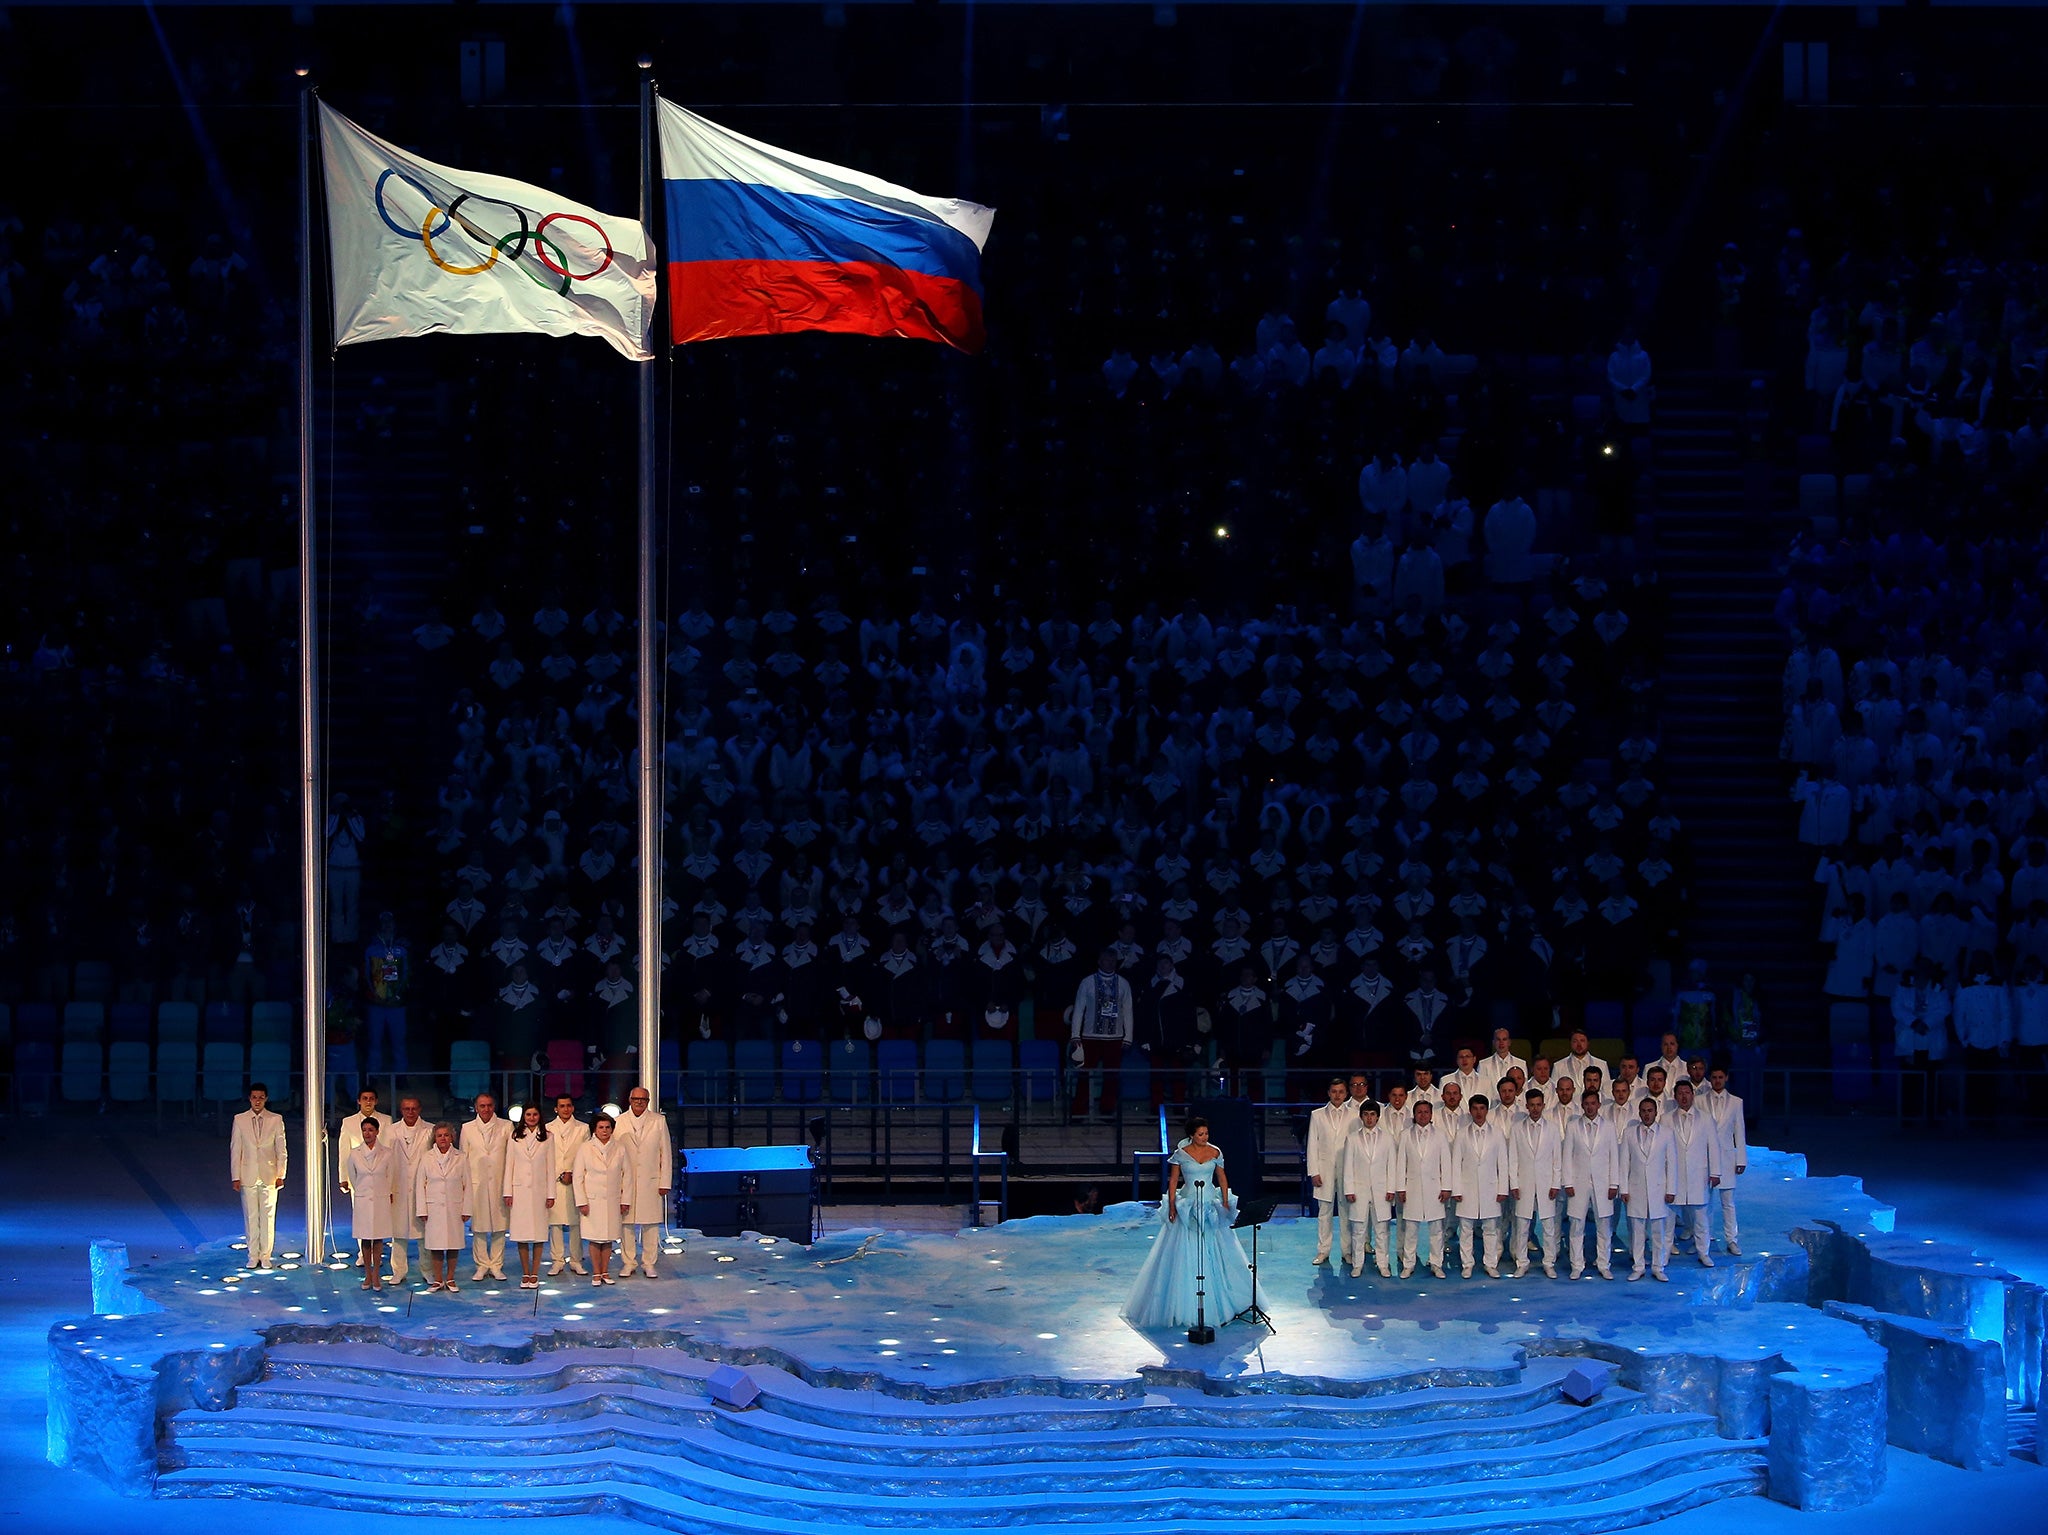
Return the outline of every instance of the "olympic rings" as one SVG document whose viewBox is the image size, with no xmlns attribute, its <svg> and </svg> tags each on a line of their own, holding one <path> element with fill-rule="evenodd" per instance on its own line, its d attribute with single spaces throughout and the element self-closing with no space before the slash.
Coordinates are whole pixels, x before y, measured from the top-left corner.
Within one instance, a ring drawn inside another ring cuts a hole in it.
<svg viewBox="0 0 2048 1535">
<path fill-rule="evenodd" d="M 595 219 L 561 210 L 538 218 L 516 203 L 469 192 L 459 193 L 443 208 L 437 195 L 416 178 L 394 167 L 380 173 L 372 194 L 378 215 L 390 230 L 408 240 L 418 239 L 428 259 L 441 271 L 458 276 L 475 276 L 492 270 L 505 255 L 538 285 L 567 297 L 573 283 L 588 282 L 610 269 L 618 256 L 606 231 Z M 586 226 L 602 250 L 602 260 L 587 273 L 569 270 L 570 243 L 546 235 L 550 225 L 561 221 Z M 398 221 L 387 201 L 387 185 L 394 177 L 419 195 L 429 208 L 416 229 Z M 463 266 L 447 258 L 434 244 L 455 227 L 485 250 L 482 262 Z M 495 237 L 462 209 L 472 202 L 501 208 L 517 219 L 517 229 Z M 530 255 L 559 281 L 559 286 L 521 259 Z"/>
</svg>

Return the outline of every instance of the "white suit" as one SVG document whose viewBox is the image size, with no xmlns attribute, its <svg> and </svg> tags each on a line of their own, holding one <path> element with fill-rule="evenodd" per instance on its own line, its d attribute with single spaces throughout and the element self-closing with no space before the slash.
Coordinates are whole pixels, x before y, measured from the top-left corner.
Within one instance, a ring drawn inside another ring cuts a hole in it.
<svg viewBox="0 0 2048 1535">
<path fill-rule="evenodd" d="M 1553 1277 L 1560 1236 L 1557 1227 L 1558 1200 L 1553 1191 L 1562 1189 L 1562 1137 L 1557 1122 L 1547 1111 L 1541 1119 L 1524 1116 L 1515 1121 L 1509 1133 L 1511 1186 L 1515 1191 L 1510 1252 L 1516 1276 L 1526 1272 L 1532 1223 L 1540 1223 L 1542 1268 Z"/>
<path fill-rule="evenodd" d="M 231 1180 L 240 1184 L 248 1262 L 252 1266 L 269 1263 L 273 1248 L 278 1187 L 287 1173 L 288 1156 L 283 1117 L 267 1110 L 259 1116 L 253 1110 L 238 1114 L 233 1121 L 230 1150 Z"/>
<path fill-rule="evenodd" d="M 394 1279 L 403 1280 L 409 1271 L 409 1243 L 420 1238 L 420 1211 L 415 1199 L 417 1170 L 425 1154 L 432 1149 L 433 1126 L 422 1117 L 409 1126 L 400 1118 L 389 1122 L 380 1134 L 380 1143 L 389 1144 L 400 1159 L 401 1166 L 396 1178 L 397 1196 L 394 1208 L 394 1230 L 390 1253 L 390 1266 Z"/>
<path fill-rule="evenodd" d="M 610 1142 L 599 1142 L 594 1135 L 579 1148 L 573 1171 L 573 1198 L 578 1207 L 588 1205 L 588 1213 L 582 1216 L 582 1229 L 586 1239 L 594 1243 L 615 1243 L 621 1235 L 620 1207 L 625 1201 L 626 1173 L 626 1152 L 615 1135 Z"/>
<path fill-rule="evenodd" d="M 1341 1157 L 1341 1183 L 1348 1234 L 1348 1253 L 1354 1278 L 1362 1274 L 1367 1253 L 1376 1253 L 1379 1272 L 1388 1277 L 1392 1270 L 1392 1195 L 1398 1186 L 1401 1158 L 1400 1136 L 1377 1125 L 1368 1129 L 1361 1123 L 1343 1141 Z"/>
<path fill-rule="evenodd" d="M 355 1241 L 390 1240 L 396 1232 L 398 1184 L 406 1169 L 402 1150 L 381 1140 L 373 1147 L 360 1141 L 345 1155 L 341 1179 L 350 1188 L 352 1233 Z"/>
<path fill-rule="evenodd" d="M 500 1196 L 506 1155 L 512 1133 L 509 1121 L 495 1114 L 491 1120 L 474 1119 L 461 1125 L 458 1144 L 468 1160 L 472 1195 L 470 1214 L 473 1254 L 476 1271 L 473 1278 L 502 1278 L 507 1225 L 506 1209 Z"/>
<path fill-rule="evenodd" d="M 1615 1202 L 1609 1191 L 1619 1189 L 1621 1177 L 1620 1149 L 1613 1125 L 1604 1111 L 1590 1118 L 1581 1110 L 1565 1121 L 1562 1157 L 1563 1186 L 1570 1191 L 1563 1200 L 1569 1225 L 1569 1273 L 1575 1280 L 1584 1272 L 1585 1228 L 1589 1215 L 1595 1222 L 1594 1268 L 1604 1278 L 1611 1277 L 1612 1219 Z"/>
<path fill-rule="evenodd" d="M 548 1200 L 563 1192 L 555 1182 L 553 1149 L 549 1142 L 538 1140 L 535 1136 L 515 1134 L 507 1149 L 500 1189 L 500 1203 L 508 1196 L 512 1203 L 506 1207 L 509 1240 L 515 1243 L 538 1243 L 546 1241 L 549 1227 Z"/>
<path fill-rule="evenodd" d="M 614 1138 L 624 1147 L 627 1171 L 624 1202 L 631 1206 L 624 1220 L 629 1229 L 622 1239 L 622 1275 L 631 1275 L 635 1269 L 637 1239 L 639 1261 L 649 1277 L 654 1277 L 666 1217 L 667 1191 L 672 1186 L 674 1161 L 669 1129 L 665 1116 L 651 1109 L 642 1115 L 629 1111 L 619 1117 Z"/>
<path fill-rule="evenodd" d="M 1468 1121 L 1453 1141 L 1453 1191 L 1456 1196 L 1461 1270 L 1469 1278 L 1475 1265 L 1475 1238 L 1483 1249 L 1481 1259 L 1488 1277 L 1498 1277 L 1501 1248 L 1501 1218 L 1506 1207 L 1502 1198 L 1510 1193 L 1510 1149 L 1507 1135 L 1492 1118 L 1483 1126 Z"/>
<path fill-rule="evenodd" d="M 1714 1123 L 1722 1155 L 1722 1182 L 1718 1189 L 1722 1240 L 1729 1254 L 1740 1255 L 1735 1193 L 1740 1171 L 1746 1166 L 1747 1152 L 1744 1103 L 1740 1097 L 1724 1089 L 1716 1091 L 1710 1088 L 1698 1103 Z"/>
<path fill-rule="evenodd" d="M 1396 1188 L 1403 1193 L 1401 1231 L 1402 1277 L 1411 1274 L 1418 1258 L 1419 1244 L 1425 1234 L 1419 1229 L 1426 1225 L 1434 1232 L 1430 1269 L 1436 1276 L 1443 1277 L 1445 1257 L 1442 1224 L 1447 1212 L 1441 1196 L 1451 1189 L 1450 1145 L 1444 1134 L 1433 1125 L 1411 1127 L 1400 1140 L 1400 1172 Z"/>
<path fill-rule="evenodd" d="M 1348 1103 L 1324 1103 L 1310 1114 L 1306 1146 L 1306 1172 L 1312 1183 L 1317 1212 L 1317 1238 L 1316 1263 L 1327 1261 L 1332 1248 L 1333 1222 L 1340 1217 L 1343 1148 L 1349 1136 L 1360 1126 L 1356 1108 Z M 1349 1259 L 1350 1235 L 1347 1231 L 1339 1240 L 1340 1256 Z"/>
<path fill-rule="evenodd" d="M 1496 1100 L 1498 1082 L 1511 1070 L 1521 1070 L 1526 1081 L 1528 1073 L 1527 1061 L 1510 1053 L 1504 1056 L 1490 1054 L 1478 1063 L 1474 1071 L 1483 1084 L 1480 1089 L 1489 1099 L 1490 1105 Z"/>
<path fill-rule="evenodd" d="M 1600 1070 L 1602 1095 L 1605 1099 L 1615 1079 L 1609 1063 L 1589 1053 L 1583 1057 L 1575 1057 L 1568 1053 L 1555 1070 L 1558 1075 L 1567 1076 L 1575 1083 L 1579 1094 L 1584 1092 L 1586 1070 L 1590 1067 Z M 1558 1107 L 1578 1107 L 1577 1103 Z"/>
<path fill-rule="evenodd" d="M 419 1163 L 414 1176 L 414 1202 L 421 1221 L 422 1251 L 455 1252 L 461 1248 L 464 1234 L 463 1221 L 470 1212 L 472 1197 L 469 1162 L 462 1151 L 452 1148 L 446 1152 L 432 1147 Z"/>
<path fill-rule="evenodd" d="M 1667 1122 L 1674 1145 L 1677 1174 L 1673 1187 L 1676 1197 L 1672 1238 L 1674 1245 L 1682 1234 L 1691 1240 L 1703 1264 L 1711 1264 L 1708 1252 L 1710 1236 L 1705 1208 L 1714 1189 L 1713 1180 L 1726 1178 L 1719 1131 L 1710 1115 L 1697 1108 L 1673 1110 Z"/>
<path fill-rule="evenodd" d="M 581 1260 L 580 1219 L 573 1193 L 573 1175 L 577 1152 L 591 1138 L 591 1127 L 573 1116 L 568 1122 L 555 1117 L 548 1122 L 549 1146 L 555 1151 L 555 1204 L 549 1214 L 549 1253 L 552 1273 L 559 1273 L 564 1265 L 581 1275 L 586 1272 Z M 569 1176 L 570 1182 L 563 1183 L 564 1174 Z"/>
<path fill-rule="evenodd" d="M 1622 1135 L 1621 1147 L 1625 1178 L 1623 1186 L 1629 1213 L 1633 1278 L 1639 1278 L 1645 1270 L 1645 1248 L 1647 1239 L 1650 1271 L 1661 1276 L 1670 1251 L 1671 1207 L 1666 1196 L 1674 1193 L 1677 1174 L 1676 1151 L 1669 1131 L 1665 1124 L 1645 1125 L 1639 1120 Z"/>
</svg>

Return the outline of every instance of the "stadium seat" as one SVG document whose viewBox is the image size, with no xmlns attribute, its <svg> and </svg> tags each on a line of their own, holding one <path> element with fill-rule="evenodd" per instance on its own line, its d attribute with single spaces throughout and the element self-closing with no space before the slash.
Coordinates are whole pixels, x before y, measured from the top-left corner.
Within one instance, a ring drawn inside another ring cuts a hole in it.
<svg viewBox="0 0 2048 1535">
<path fill-rule="evenodd" d="M 11 1047 L 13 1040 L 13 1009 L 11 1004 L 0 1003 L 0 1048 Z"/>
<path fill-rule="evenodd" d="M 156 1095 L 159 1103 L 168 1102 L 192 1103 L 195 1098 L 198 1069 L 198 1046 L 191 1040 L 175 1040 L 158 1044 L 155 1063 Z"/>
<path fill-rule="evenodd" d="M 1837 1043 L 1830 1047 L 1831 1079 L 1833 1099 L 1837 1104 L 1860 1104 L 1868 1102 L 1872 1096 L 1871 1048 L 1867 1042 Z"/>
<path fill-rule="evenodd" d="M 1601 1036 L 1589 1038 L 1589 1052 L 1608 1064 L 1609 1077 L 1607 1085 L 1611 1087 L 1614 1077 L 1618 1072 L 1621 1058 L 1631 1052 L 1624 1038 L 1616 1036 Z"/>
<path fill-rule="evenodd" d="M 1836 1001 L 1831 1004 L 1828 1011 L 1829 1038 L 1832 1045 L 1867 1044 L 1870 1036 L 1870 1005 L 1860 1001 Z"/>
<path fill-rule="evenodd" d="M 289 1042 L 260 1042 L 249 1047 L 248 1078 L 252 1081 L 261 1081 L 266 1084 L 273 1104 L 282 1104 L 296 1101 L 292 1072 L 293 1051 Z"/>
<path fill-rule="evenodd" d="M 782 1099 L 786 1102 L 807 1104 L 819 1101 L 823 1096 L 824 1050 L 822 1042 L 814 1039 L 782 1041 L 780 1053 Z"/>
<path fill-rule="evenodd" d="M 146 1048 L 150 1037 L 150 1010 L 146 1004 L 127 1002 L 116 1002 L 109 1009 L 109 1038 L 112 1043 L 142 1043 Z"/>
<path fill-rule="evenodd" d="M 1008 1101 L 1012 1093 L 1013 1077 L 1013 1053 L 1009 1039 L 977 1039 L 972 1043 L 970 1093 L 977 1102 L 998 1103 Z"/>
<path fill-rule="evenodd" d="M 105 1007 L 103 1003 L 73 1001 L 64 1006 L 62 1021 L 62 1037 L 65 1042 L 80 1041 L 98 1043 L 105 1035 Z"/>
<path fill-rule="evenodd" d="M 776 1081 L 775 1047 L 772 1042 L 760 1040 L 737 1041 L 734 1048 L 734 1068 L 740 1102 L 747 1104 L 764 1104 L 774 1101 Z"/>
<path fill-rule="evenodd" d="M 60 1038 L 60 1021 L 58 1009 L 52 1004 L 41 1002 L 23 1002 L 16 1007 L 14 1017 L 14 1032 L 17 1043 L 42 1043 L 54 1046 Z"/>
<path fill-rule="evenodd" d="M 545 1073 L 542 1078 L 541 1093 L 545 1117 L 551 1117 L 553 1099 L 564 1094 L 580 1100 L 585 1090 L 584 1064 L 586 1059 L 584 1044 L 578 1039 L 550 1039 L 544 1046 Z"/>
<path fill-rule="evenodd" d="M 1019 1062 L 1023 1094 L 1027 1101 L 1037 1104 L 1052 1104 L 1060 1101 L 1060 1072 L 1061 1046 L 1057 1040 L 1034 1040 L 1021 1041 L 1019 1048 Z"/>
<path fill-rule="evenodd" d="M 68 1038 L 62 1044 L 60 1084 L 62 1098 L 67 1103 L 99 1103 L 103 1095 L 104 1057 L 102 1048 L 96 1039 Z"/>
<path fill-rule="evenodd" d="M 700 1039 L 689 1041 L 685 1093 L 688 1101 L 700 1103 L 724 1102 L 729 1095 L 728 1081 L 729 1051 L 725 1041 Z"/>
<path fill-rule="evenodd" d="M 243 1098 L 247 1092 L 244 1050 L 239 1041 L 209 1041 L 205 1044 L 202 1060 L 200 1093 L 203 1099 L 216 1103 L 226 1103 Z M 267 1084 L 283 1098 L 282 1084 Z"/>
<path fill-rule="evenodd" d="M 856 1103 L 868 1101 L 871 1094 L 871 1077 L 873 1069 L 873 1049 L 867 1040 L 846 1038 L 832 1044 L 827 1051 L 828 1075 L 828 1089 L 831 1100 L 838 1103 Z"/>
<path fill-rule="evenodd" d="M 246 1035 L 244 1010 L 240 1004 L 231 1002 L 212 1002 L 205 1005 L 203 1018 L 205 1043 L 220 1042 L 242 1044 Z"/>
<path fill-rule="evenodd" d="M 197 1043 L 199 1035 L 199 1019 L 197 1005 L 182 1001 L 168 1001 L 159 1005 L 157 1012 L 157 1038 L 159 1045 L 169 1042 Z"/>
<path fill-rule="evenodd" d="M 1548 1059 L 1555 1063 L 1562 1061 L 1569 1052 L 1569 1039 L 1565 1037 L 1550 1037 L 1541 1041 L 1537 1047 L 1536 1056 Z"/>
<path fill-rule="evenodd" d="M 1285 1100 L 1287 1088 L 1287 1066 L 1286 1041 L 1274 1041 L 1263 1072 L 1263 1090 L 1267 1101 Z"/>
<path fill-rule="evenodd" d="M 662 1039 L 658 1047 L 658 1080 L 661 1104 L 670 1105 L 681 1102 L 681 1049 L 679 1040 Z"/>
<path fill-rule="evenodd" d="M 466 1103 L 490 1089 L 492 1056 L 489 1043 L 482 1040 L 468 1039 L 454 1041 L 450 1048 L 450 1095 L 460 1103 Z"/>
<path fill-rule="evenodd" d="M 924 1096 L 927 1102 L 948 1103 L 958 1101 L 965 1095 L 966 1057 L 964 1045 L 959 1040 L 932 1040 L 926 1048 Z"/>
<path fill-rule="evenodd" d="M 150 1076 L 149 1050 L 146 1041 L 116 1039 L 108 1049 L 108 1096 L 112 1101 L 122 1103 L 144 1102 L 149 1098 Z"/>
<path fill-rule="evenodd" d="M 1149 1052 L 1127 1045 L 1122 1054 L 1119 1071 L 1119 1101 L 1126 1105 L 1144 1105 L 1150 1103 L 1152 1088 L 1151 1058 Z"/>
<path fill-rule="evenodd" d="M 1628 1023 L 1629 1011 L 1627 1004 L 1612 1000 L 1595 1000 L 1587 1002 L 1579 1025 L 1590 1038 L 1595 1036 L 1617 1038 L 1629 1033 Z"/>
<path fill-rule="evenodd" d="M 104 961 L 79 961 L 74 968 L 72 998 L 74 1002 L 104 1003 L 112 1000 L 113 992 L 112 966 Z"/>
<path fill-rule="evenodd" d="M 56 1071 L 56 1047 L 49 1039 L 26 1040 L 16 1045 L 14 1062 L 17 1092 L 22 1109 L 27 1112 L 38 1113 L 47 1111 Z"/>
<path fill-rule="evenodd" d="M 884 1040 L 875 1048 L 881 1100 L 886 1103 L 914 1103 L 917 1098 L 917 1081 L 918 1061 L 915 1043 L 905 1040 Z"/>
<path fill-rule="evenodd" d="M 251 1040 L 252 1045 L 267 1043 L 291 1043 L 296 1033 L 293 1004 L 285 1001 L 265 1001 L 254 1004 L 250 1014 Z"/>
</svg>

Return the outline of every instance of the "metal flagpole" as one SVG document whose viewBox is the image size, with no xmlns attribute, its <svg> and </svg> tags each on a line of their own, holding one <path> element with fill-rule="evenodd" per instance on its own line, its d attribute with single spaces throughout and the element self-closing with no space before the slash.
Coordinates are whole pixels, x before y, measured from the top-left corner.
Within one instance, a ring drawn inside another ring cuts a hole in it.
<svg viewBox="0 0 2048 1535">
<path fill-rule="evenodd" d="M 305 1258 L 309 1265 L 325 1261 L 327 1182 L 324 1112 L 326 1033 L 324 1012 L 325 990 L 324 810 L 318 713 L 317 562 L 313 433 L 314 303 L 312 231 L 313 161 L 313 89 L 307 85 L 301 89 L 299 116 L 300 186 L 298 233 L 299 293 L 298 421 L 299 429 L 299 747 L 302 776 L 300 818 L 302 876 L 301 913 L 304 1116 Z"/>
<path fill-rule="evenodd" d="M 639 1083 L 649 1091 L 651 1108 L 659 1108 L 660 1000 L 662 976 L 660 850 L 664 809 L 658 684 L 654 462 L 656 362 L 651 358 L 640 364 L 638 470 L 638 752 L 639 756 L 638 885 L 639 919 Z M 640 218 L 651 239 L 654 209 L 652 139 L 654 92 L 651 57 L 640 58 Z"/>
</svg>

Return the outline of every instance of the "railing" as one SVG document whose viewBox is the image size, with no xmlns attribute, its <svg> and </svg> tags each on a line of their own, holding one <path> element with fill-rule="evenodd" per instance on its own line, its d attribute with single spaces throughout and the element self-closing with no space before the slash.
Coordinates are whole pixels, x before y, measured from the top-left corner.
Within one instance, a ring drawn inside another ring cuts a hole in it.
<svg viewBox="0 0 2048 1535">
<path fill-rule="evenodd" d="M 1131 1152 L 1131 1198 L 1133 1202 L 1142 1202 L 1142 1178 L 1143 1164 L 1148 1161 L 1156 1162 L 1160 1184 L 1162 1201 L 1165 1196 L 1166 1163 L 1172 1154 L 1166 1107 L 1162 1102 L 1157 1110 L 1159 1146 L 1157 1150 L 1136 1149 Z"/>
<path fill-rule="evenodd" d="M 982 1224 L 981 1172 L 983 1159 L 992 1159 L 997 1163 L 1001 1181 L 1000 1195 L 997 1207 L 997 1225 L 1007 1218 L 1009 1198 L 1009 1173 L 1007 1153 L 1003 1150 L 985 1151 L 982 1146 L 982 1108 L 977 1104 L 974 1109 L 972 1140 L 970 1153 L 972 1173 L 971 1225 L 979 1228 Z"/>
</svg>

